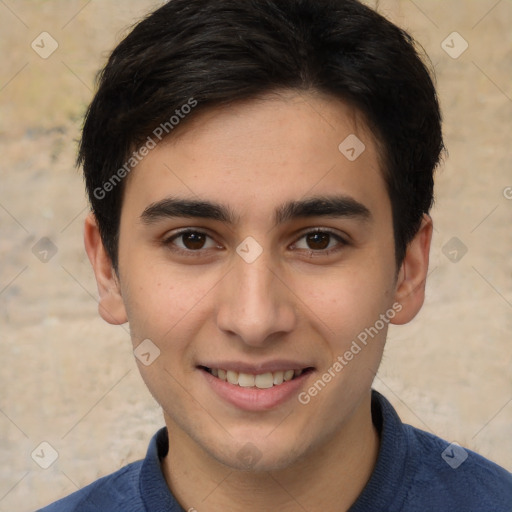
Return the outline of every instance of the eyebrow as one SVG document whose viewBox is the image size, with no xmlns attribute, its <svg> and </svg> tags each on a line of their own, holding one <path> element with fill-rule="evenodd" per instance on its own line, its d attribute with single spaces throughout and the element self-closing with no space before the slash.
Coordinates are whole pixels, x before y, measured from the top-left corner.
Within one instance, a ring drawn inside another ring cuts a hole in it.
<svg viewBox="0 0 512 512">
<path fill-rule="evenodd" d="M 274 216 L 275 226 L 296 219 L 317 217 L 336 218 L 347 218 L 368 221 L 372 218 L 371 212 L 366 206 L 349 196 L 326 196 L 314 197 L 303 200 L 287 202 L 276 209 Z M 217 221 L 232 225 L 236 224 L 239 218 L 228 206 L 212 202 L 168 197 L 148 206 L 141 215 L 141 219 L 144 224 L 149 225 L 170 218 L 199 218 Z"/>
</svg>

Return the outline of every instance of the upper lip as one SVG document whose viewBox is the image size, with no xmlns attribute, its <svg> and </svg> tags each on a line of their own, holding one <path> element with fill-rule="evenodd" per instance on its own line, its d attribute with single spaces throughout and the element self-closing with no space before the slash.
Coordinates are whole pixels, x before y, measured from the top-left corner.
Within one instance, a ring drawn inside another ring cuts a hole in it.
<svg viewBox="0 0 512 512">
<path fill-rule="evenodd" d="M 239 373 L 254 374 L 259 374 L 271 372 L 291 370 L 304 370 L 308 368 L 313 368 L 313 366 L 309 364 L 305 364 L 301 362 L 296 362 L 288 360 L 274 360 L 260 363 L 248 363 L 240 361 L 230 361 L 206 362 L 199 364 L 198 367 L 205 367 L 211 369 L 219 369 L 235 371 Z"/>
</svg>

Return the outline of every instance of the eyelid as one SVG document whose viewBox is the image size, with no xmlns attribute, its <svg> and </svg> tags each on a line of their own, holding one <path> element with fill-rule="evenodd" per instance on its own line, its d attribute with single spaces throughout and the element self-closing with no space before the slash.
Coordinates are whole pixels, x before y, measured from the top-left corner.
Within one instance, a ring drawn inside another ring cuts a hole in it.
<svg viewBox="0 0 512 512">
<path fill-rule="evenodd" d="M 309 234 L 320 233 L 327 234 L 334 238 L 338 242 L 334 247 L 323 249 L 305 249 L 307 248 L 295 249 L 302 254 L 307 254 L 309 258 L 319 258 L 332 256 L 340 252 L 350 245 L 349 237 L 342 235 L 336 231 L 329 228 L 323 228 L 320 227 L 316 228 L 310 228 L 300 234 L 296 240 L 291 246 L 292 251 L 299 241 Z"/>
<path fill-rule="evenodd" d="M 348 235 L 342 234 L 337 231 L 330 228 L 324 227 L 326 228 L 319 227 L 314 228 L 309 228 L 305 230 L 301 231 L 295 236 L 297 241 L 310 234 L 320 233 L 324 233 L 332 236 L 344 244 L 349 244 L 350 239 Z"/>
<path fill-rule="evenodd" d="M 295 240 L 291 245 L 292 248 L 299 241 L 308 235 L 316 233 L 322 233 L 330 235 L 338 241 L 338 245 L 330 249 L 316 250 L 308 249 L 299 249 L 309 253 L 319 255 L 317 256 L 326 255 L 338 251 L 344 246 L 349 245 L 348 236 L 344 236 L 330 228 L 315 227 L 317 228 L 308 228 L 295 235 Z M 212 240 L 217 245 L 217 249 L 222 248 L 211 234 L 205 228 L 199 228 L 187 227 L 178 230 L 169 235 L 163 237 L 162 241 L 163 245 L 168 247 L 173 245 L 172 251 L 178 253 L 189 255 L 199 256 L 203 252 L 212 248 L 193 250 L 181 248 L 173 244 L 174 240 L 186 234 L 193 233 L 203 235 Z"/>
<path fill-rule="evenodd" d="M 179 253 L 190 255 L 198 255 L 206 250 L 212 249 L 212 248 L 193 250 L 188 249 L 184 249 L 173 244 L 174 240 L 179 238 L 181 236 L 191 233 L 203 235 L 212 240 L 216 244 L 216 248 L 220 248 L 220 245 L 215 239 L 208 231 L 203 228 L 199 228 L 187 227 L 188 228 L 183 228 L 173 232 L 172 234 L 165 235 L 162 239 L 162 244 L 167 247 L 173 246 L 171 250 L 174 252 Z"/>
<path fill-rule="evenodd" d="M 170 234 L 166 233 L 162 238 L 168 240 L 179 237 L 181 235 L 192 233 L 202 234 L 207 236 L 213 238 L 211 234 L 209 233 L 207 229 L 203 228 L 186 227 L 184 228 L 180 228 L 174 231 Z"/>
</svg>

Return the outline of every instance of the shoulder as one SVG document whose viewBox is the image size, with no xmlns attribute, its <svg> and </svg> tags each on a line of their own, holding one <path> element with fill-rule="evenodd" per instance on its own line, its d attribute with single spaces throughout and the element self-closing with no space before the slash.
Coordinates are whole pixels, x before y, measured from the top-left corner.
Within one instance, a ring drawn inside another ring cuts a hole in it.
<svg viewBox="0 0 512 512">
<path fill-rule="evenodd" d="M 444 506 L 443 510 L 455 510 L 476 511 L 491 510 L 495 512 L 510 512 L 512 508 L 512 474 L 503 468 L 478 454 L 454 443 L 450 443 L 434 435 L 408 425 L 404 425 L 410 451 L 408 460 L 413 477 L 408 492 L 408 501 L 415 502 L 423 500 Z"/>
<path fill-rule="evenodd" d="M 386 398 L 374 390 L 372 398 L 372 417 L 375 425 L 381 436 L 381 446 L 374 472 L 358 500 L 351 509 L 351 512 L 365 512 L 369 510 L 376 510 L 384 512 L 492 512 L 512 512 L 512 474 L 504 469 L 474 452 L 444 440 L 432 434 L 403 423 L 392 406 Z"/>
<path fill-rule="evenodd" d="M 143 461 L 136 461 L 109 475 L 101 478 L 68 496 L 42 509 L 37 512 L 98 512 L 107 510 L 111 512 L 133 512 L 145 509 L 141 499 L 139 488 L 139 479 L 140 471 Z"/>
</svg>

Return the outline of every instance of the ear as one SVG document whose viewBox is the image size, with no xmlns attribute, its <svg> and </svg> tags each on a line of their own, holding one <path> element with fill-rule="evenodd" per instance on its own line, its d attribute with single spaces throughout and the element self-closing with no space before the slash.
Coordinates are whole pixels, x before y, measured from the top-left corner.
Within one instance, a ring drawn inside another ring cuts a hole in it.
<svg viewBox="0 0 512 512">
<path fill-rule="evenodd" d="M 399 325 L 405 324 L 411 321 L 417 314 L 420 310 L 424 302 L 426 279 L 428 271 L 430 246 L 432 237 L 433 226 L 431 216 L 424 214 L 421 226 L 412 241 L 408 244 L 405 256 L 400 269 L 397 281 L 395 295 L 395 301 L 403 307 L 390 322 Z"/>
<path fill-rule="evenodd" d="M 119 325 L 127 322 L 127 317 L 125 308 L 120 289 L 118 278 L 113 268 L 111 260 L 106 251 L 102 241 L 96 219 L 94 215 L 90 213 L 85 220 L 84 233 L 84 245 L 95 274 L 99 295 L 99 302 L 98 311 L 102 318 L 107 322 L 114 325 Z"/>
</svg>

